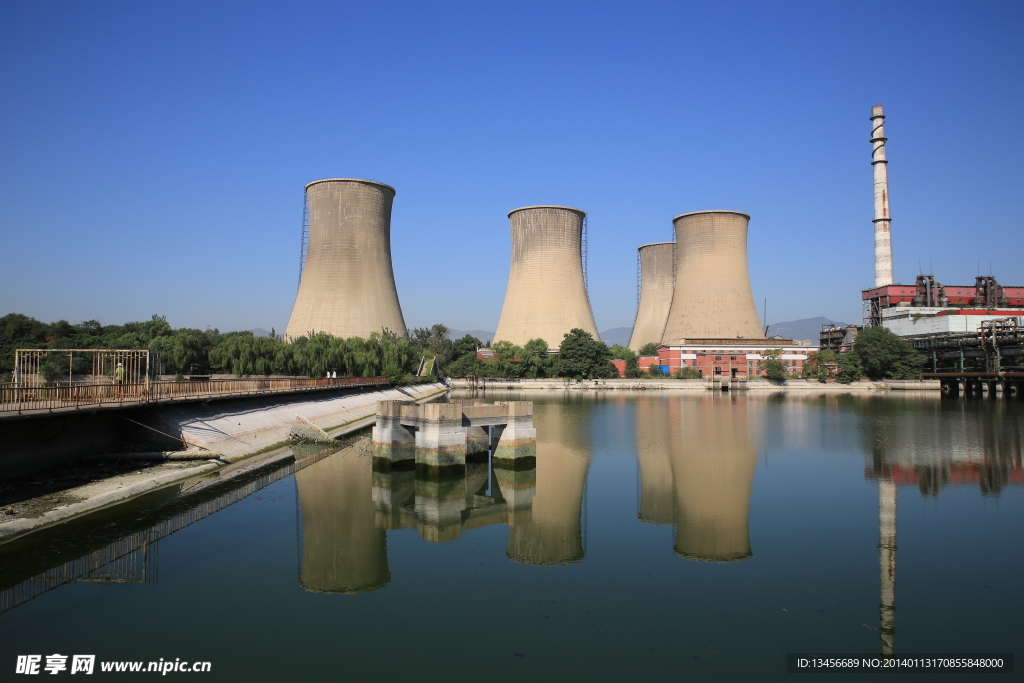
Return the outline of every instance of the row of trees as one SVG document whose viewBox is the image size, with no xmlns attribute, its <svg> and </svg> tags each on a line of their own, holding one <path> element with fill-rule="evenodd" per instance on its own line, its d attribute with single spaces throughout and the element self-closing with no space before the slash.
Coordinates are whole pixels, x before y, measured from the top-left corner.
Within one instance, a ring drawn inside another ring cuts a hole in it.
<svg viewBox="0 0 1024 683">
<path fill-rule="evenodd" d="M 625 360 L 627 378 L 647 376 L 637 365 L 640 355 L 657 355 L 657 344 L 648 344 L 637 353 L 619 345 L 609 347 L 581 329 L 574 329 L 560 341 L 557 354 L 548 354 L 548 341 L 535 338 L 521 347 L 505 341 L 492 344 L 493 359 L 485 361 L 477 357 L 477 350 L 485 344 L 471 335 L 452 341 L 445 325 L 414 329 L 408 337 L 400 337 L 385 330 L 365 338 L 339 338 L 321 332 L 287 342 L 274 336 L 257 337 L 248 331 L 220 333 L 218 329 L 172 329 L 165 317 L 155 315 L 148 321 L 105 326 L 94 320 L 72 325 L 65 321 L 45 323 L 14 312 L 0 318 L 0 376 L 12 372 L 15 348 L 80 348 L 149 349 L 165 374 L 210 373 L 323 377 L 328 371 L 343 376 L 378 376 L 399 377 L 416 373 L 424 358 L 434 374 L 462 377 L 595 379 L 619 376 L 610 359 Z M 906 341 L 880 326 L 863 330 L 857 337 L 853 351 L 841 355 L 826 350 L 807 359 L 803 371 L 805 377 L 851 382 L 863 377 L 901 379 L 918 378 L 926 359 Z M 761 365 L 769 379 L 784 380 L 788 372 L 777 351 L 767 351 Z M 677 378 L 699 377 L 696 371 L 687 367 Z M 651 368 L 660 377 L 660 369 Z"/>
<path fill-rule="evenodd" d="M 412 340 L 383 331 L 364 339 L 358 337 L 343 339 L 321 333 L 286 342 L 276 336 L 256 337 L 249 331 L 221 333 L 218 329 L 172 329 L 163 316 L 154 316 L 148 321 L 105 326 L 94 320 L 74 325 L 64 321 L 44 323 L 21 314 L 10 314 L 0 318 L 0 375 L 9 375 L 13 370 L 14 351 L 18 348 L 59 349 L 148 349 L 159 371 L 166 374 L 275 374 L 295 376 L 323 377 L 328 371 L 343 376 L 379 376 L 398 377 L 416 373 L 423 351 Z M 66 358 L 62 367 L 67 372 Z"/>
<path fill-rule="evenodd" d="M 864 377 L 875 379 L 918 379 L 928 358 L 915 349 L 909 342 L 883 327 L 869 327 L 858 333 L 851 351 L 843 353 L 825 350 L 808 358 L 803 367 L 803 376 L 824 381 L 832 376 L 840 383 L 850 383 Z"/>
</svg>

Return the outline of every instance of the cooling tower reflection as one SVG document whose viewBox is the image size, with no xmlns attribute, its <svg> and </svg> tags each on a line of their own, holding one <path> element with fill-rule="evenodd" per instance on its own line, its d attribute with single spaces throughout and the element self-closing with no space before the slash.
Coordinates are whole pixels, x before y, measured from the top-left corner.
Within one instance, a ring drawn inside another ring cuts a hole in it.
<svg viewBox="0 0 1024 683">
<path fill-rule="evenodd" d="M 517 517 L 511 527 L 507 557 L 518 562 L 543 565 L 569 563 L 581 560 L 585 554 L 582 530 L 582 506 L 585 483 L 591 457 L 585 422 L 589 407 L 586 403 L 535 403 L 534 422 L 537 430 L 536 489 L 529 512 Z"/>
<path fill-rule="evenodd" d="M 695 398 L 669 398 L 662 402 L 642 402 L 637 413 L 637 450 L 640 466 L 640 519 L 653 523 L 674 523 L 676 527 L 675 553 L 691 559 L 724 562 L 743 560 L 751 556 L 748 526 L 750 496 L 758 457 L 749 433 L 746 397 L 710 396 Z"/>
<path fill-rule="evenodd" d="M 372 488 L 371 458 L 365 453 L 351 449 L 314 464 L 295 474 L 298 497 L 301 551 L 300 555 L 299 582 L 305 588 L 317 592 L 352 593 L 374 590 L 388 583 L 391 578 L 387 560 L 385 529 L 376 525 Z"/>
</svg>

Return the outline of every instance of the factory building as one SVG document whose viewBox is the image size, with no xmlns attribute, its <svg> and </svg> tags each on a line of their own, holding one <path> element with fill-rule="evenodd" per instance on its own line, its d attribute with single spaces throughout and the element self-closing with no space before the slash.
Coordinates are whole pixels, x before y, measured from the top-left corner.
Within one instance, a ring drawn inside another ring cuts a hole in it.
<svg viewBox="0 0 1024 683">
<path fill-rule="evenodd" d="M 913 286 L 894 284 L 873 288 L 861 292 L 865 310 L 865 321 L 868 326 L 882 326 L 902 337 L 918 337 L 977 332 L 982 322 L 1024 315 L 1024 287 L 1000 285 L 993 276 L 978 276 L 973 286 L 958 286 L 942 285 L 933 275 L 920 275 Z"/>
<path fill-rule="evenodd" d="M 743 379 L 765 375 L 761 362 L 765 351 L 777 349 L 783 351 L 779 359 L 785 364 L 788 374 L 800 374 L 807 357 L 819 351 L 819 347 L 802 340 L 791 340 L 775 338 L 757 340 L 727 339 L 691 339 L 682 344 L 659 346 L 659 356 L 642 356 L 639 360 L 639 367 L 647 372 L 652 365 L 660 366 L 664 375 L 674 375 L 684 368 L 696 369 L 705 379 Z"/>
<path fill-rule="evenodd" d="M 586 288 L 583 249 L 586 213 L 578 209 L 559 206 L 530 206 L 509 211 L 512 248 L 510 273 L 505 300 L 493 342 L 506 341 L 522 346 L 532 339 L 543 339 L 553 349 L 558 348 L 566 334 L 577 327 L 599 339 Z"/>
<path fill-rule="evenodd" d="M 326 179 L 312 182 L 305 187 L 307 225 L 304 219 L 303 246 L 299 288 L 286 331 L 285 338 L 292 339 L 313 333 L 324 332 L 340 337 L 368 337 L 385 329 L 403 337 L 407 332 L 399 301 L 392 266 L 390 236 L 391 213 L 395 190 L 384 183 L 355 179 Z"/>
<path fill-rule="evenodd" d="M 639 291 L 637 313 L 628 348 L 634 351 L 649 343 L 661 343 L 672 300 L 675 283 L 676 253 L 676 242 L 664 242 L 644 245 L 638 248 Z"/>
<path fill-rule="evenodd" d="M 754 300 L 749 277 L 747 258 L 747 233 L 749 214 L 733 211 L 699 211 L 676 216 L 673 220 L 676 239 L 674 288 L 664 333 L 660 342 L 677 346 L 688 339 L 764 339 Z"/>
</svg>

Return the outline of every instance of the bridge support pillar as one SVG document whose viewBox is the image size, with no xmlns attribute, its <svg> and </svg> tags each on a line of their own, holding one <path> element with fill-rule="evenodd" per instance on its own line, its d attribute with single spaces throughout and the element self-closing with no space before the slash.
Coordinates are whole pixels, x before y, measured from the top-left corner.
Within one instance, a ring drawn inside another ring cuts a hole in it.
<svg viewBox="0 0 1024 683">
<path fill-rule="evenodd" d="M 375 426 L 372 431 L 373 451 L 374 458 L 381 458 L 388 461 L 393 465 L 403 463 L 411 467 L 415 460 L 415 440 L 413 430 L 401 424 L 401 417 L 403 406 L 416 406 L 415 402 L 396 400 L 379 402 Z"/>
<path fill-rule="evenodd" d="M 419 406 L 419 418 L 420 426 L 417 432 L 415 441 L 416 451 L 416 463 L 432 467 L 465 466 L 467 447 L 466 441 L 467 437 L 466 429 L 462 426 L 462 407 L 458 404 L 445 404 L 435 403 Z"/>
<path fill-rule="evenodd" d="M 533 404 L 529 401 L 510 401 L 495 403 L 506 407 L 508 418 L 494 453 L 495 463 L 502 466 L 521 467 L 535 467 L 536 459 L 536 430 L 533 425 Z"/>
</svg>

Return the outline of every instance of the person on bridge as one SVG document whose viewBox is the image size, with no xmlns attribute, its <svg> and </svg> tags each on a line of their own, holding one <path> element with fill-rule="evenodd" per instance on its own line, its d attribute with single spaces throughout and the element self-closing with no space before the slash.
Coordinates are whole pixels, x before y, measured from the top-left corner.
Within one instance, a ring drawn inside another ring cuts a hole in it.
<svg viewBox="0 0 1024 683">
<path fill-rule="evenodd" d="M 120 385 L 124 383 L 125 371 L 122 363 L 118 363 L 115 369 L 113 374 L 114 378 L 114 384 Z"/>
</svg>

